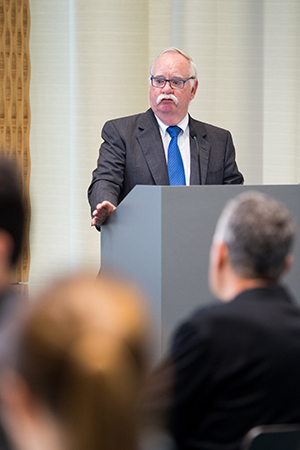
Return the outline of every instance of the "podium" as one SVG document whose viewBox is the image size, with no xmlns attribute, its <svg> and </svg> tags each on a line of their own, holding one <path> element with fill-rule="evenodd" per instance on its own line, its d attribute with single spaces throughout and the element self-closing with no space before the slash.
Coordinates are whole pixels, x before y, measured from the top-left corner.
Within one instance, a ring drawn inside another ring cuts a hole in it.
<svg viewBox="0 0 300 450">
<path fill-rule="evenodd" d="M 300 185 L 273 185 L 255 186 L 233 185 L 211 186 L 198 186 L 136 186 L 121 203 L 101 228 L 101 272 L 113 271 L 134 281 L 147 295 L 156 321 L 159 346 L 158 352 L 162 354 L 167 349 L 171 335 L 177 325 L 182 321 L 197 307 L 215 301 L 209 290 L 208 281 L 208 267 L 210 247 L 216 224 L 220 214 L 227 201 L 245 191 L 259 191 L 271 196 L 285 204 L 293 215 L 300 228 Z M 295 260 L 292 269 L 283 280 L 300 302 L 300 245 L 298 238 L 293 253 Z"/>
</svg>

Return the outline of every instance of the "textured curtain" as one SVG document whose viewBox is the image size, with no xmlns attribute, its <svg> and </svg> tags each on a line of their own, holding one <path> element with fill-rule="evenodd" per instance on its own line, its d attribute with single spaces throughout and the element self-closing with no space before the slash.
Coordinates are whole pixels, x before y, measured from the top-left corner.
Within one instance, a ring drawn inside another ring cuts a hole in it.
<svg viewBox="0 0 300 450">
<path fill-rule="evenodd" d="M 143 111 L 148 108 L 148 79 L 150 62 L 163 47 L 175 45 L 188 52 L 194 59 L 198 68 L 200 85 L 196 97 L 191 104 L 190 112 L 195 118 L 229 129 L 232 133 L 237 153 L 237 161 L 247 184 L 292 184 L 300 182 L 300 153 L 299 149 L 300 123 L 300 60 L 299 55 L 300 33 L 300 0 L 167 0 L 163 2 L 156 0 L 54 0 L 50 2 L 31 0 L 31 36 L 30 41 L 31 63 L 31 201 L 32 205 L 30 286 L 37 287 L 56 275 L 82 266 L 97 272 L 100 264 L 100 244 L 99 233 L 90 227 L 90 214 L 86 193 L 96 161 L 101 140 L 100 130 L 106 120 Z"/>
</svg>

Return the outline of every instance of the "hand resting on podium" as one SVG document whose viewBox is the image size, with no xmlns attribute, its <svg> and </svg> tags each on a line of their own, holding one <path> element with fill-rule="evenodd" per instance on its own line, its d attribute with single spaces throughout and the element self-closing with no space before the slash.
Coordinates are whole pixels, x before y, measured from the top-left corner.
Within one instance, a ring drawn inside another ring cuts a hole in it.
<svg viewBox="0 0 300 450">
<path fill-rule="evenodd" d="M 103 223 L 110 215 L 116 208 L 113 204 L 108 201 L 102 201 L 104 202 L 98 204 L 96 208 L 92 213 L 93 217 L 91 224 L 93 226 L 101 226 Z"/>
</svg>

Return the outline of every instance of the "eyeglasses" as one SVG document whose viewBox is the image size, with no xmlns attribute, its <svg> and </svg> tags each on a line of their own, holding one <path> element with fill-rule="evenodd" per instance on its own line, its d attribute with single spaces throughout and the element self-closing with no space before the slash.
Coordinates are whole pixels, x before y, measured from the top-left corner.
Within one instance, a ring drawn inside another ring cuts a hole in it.
<svg viewBox="0 0 300 450">
<path fill-rule="evenodd" d="M 156 88 L 164 88 L 167 82 L 169 82 L 171 88 L 176 90 L 177 89 L 183 89 L 186 82 L 190 80 L 191 79 L 196 79 L 194 78 L 196 77 L 192 76 L 187 79 L 166 79 L 159 77 L 155 77 L 151 76 L 150 78 L 151 82 L 151 85 Z"/>
</svg>

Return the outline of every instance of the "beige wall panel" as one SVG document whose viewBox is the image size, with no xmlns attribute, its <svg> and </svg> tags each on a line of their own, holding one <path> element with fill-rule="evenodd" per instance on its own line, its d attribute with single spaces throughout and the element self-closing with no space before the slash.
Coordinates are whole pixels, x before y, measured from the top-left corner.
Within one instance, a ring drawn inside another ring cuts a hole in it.
<svg viewBox="0 0 300 450">
<path fill-rule="evenodd" d="M 91 179 L 91 172 L 95 168 L 101 141 L 100 132 L 105 121 L 118 116 L 136 113 L 148 108 L 148 2 L 137 0 L 121 1 L 79 1 L 55 0 L 48 2 L 31 0 L 32 25 L 31 38 L 32 72 L 31 94 L 32 114 L 31 145 L 32 167 L 31 197 L 32 201 L 32 226 L 31 230 L 32 268 L 30 276 L 30 286 L 33 290 L 47 282 L 55 275 L 81 267 L 89 268 L 96 273 L 100 266 L 100 234 L 90 226 L 90 213 L 87 197 L 87 189 Z"/>
<path fill-rule="evenodd" d="M 263 165 L 265 184 L 287 184 L 300 182 L 300 2 L 296 0 L 286 3 L 279 0 L 265 0 L 265 6 L 264 41 L 265 45 L 264 60 L 264 74 L 265 78 L 264 101 L 264 158 Z"/>
</svg>

